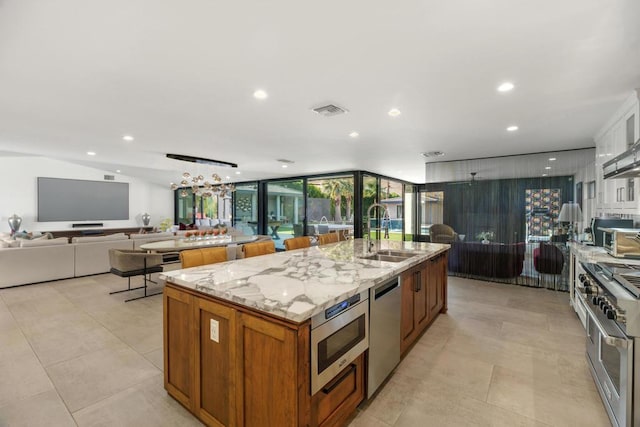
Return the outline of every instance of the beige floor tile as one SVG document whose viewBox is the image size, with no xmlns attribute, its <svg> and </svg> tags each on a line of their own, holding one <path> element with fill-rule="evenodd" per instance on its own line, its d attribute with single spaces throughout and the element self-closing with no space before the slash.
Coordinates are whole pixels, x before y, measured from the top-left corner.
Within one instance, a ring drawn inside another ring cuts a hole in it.
<svg viewBox="0 0 640 427">
<path fill-rule="evenodd" d="M 503 427 L 548 427 L 548 425 L 475 399 L 467 397 L 456 401 L 445 401 L 440 399 L 427 401 L 412 399 L 408 402 L 405 409 L 393 427 L 435 426 L 442 427 L 480 426 Z"/>
<path fill-rule="evenodd" d="M 76 424 L 59 396 L 55 390 L 52 390 L 18 400 L 15 400 L 4 406 L 0 407 L 0 426 L 23 427 L 43 426 L 68 427 L 76 426 Z"/>
<path fill-rule="evenodd" d="M 91 353 L 47 367 L 47 372 L 70 411 L 74 412 L 95 403 L 159 373 L 159 370 L 155 367 L 142 356 L 124 344 Z"/>
<path fill-rule="evenodd" d="M 348 427 L 391 427 L 391 424 L 386 423 L 376 418 L 364 411 L 358 411 L 358 412 L 348 425 Z"/>
<path fill-rule="evenodd" d="M 164 355 L 163 348 L 162 347 L 143 354 L 146 359 L 148 360 L 161 371 L 164 371 Z"/>
<path fill-rule="evenodd" d="M 189 413 L 176 401 L 167 394 L 163 387 L 163 375 L 156 375 L 151 378 L 78 411 L 73 414 L 78 426 L 82 427 L 89 426 L 133 426 L 140 427 L 147 426 L 151 427 L 196 426 L 202 425 L 194 416 Z"/>
<path fill-rule="evenodd" d="M 67 360 L 101 349 L 111 347 L 119 343 L 119 339 L 87 314 L 75 311 L 64 315 L 55 317 L 46 322 L 35 320 L 23 323 L 22 329 L 41 362 L 45 366 Z"/>
<path fill-rule="evenodd" d="M 487 402 L 492 404 L 553 426 L 587 425 L 592 426 L 608 426 L 609 422 L 601 400 L 595 389 L 590 387 L 575 387 L 560 384 L 560 381 L 554 381 L 528 376 L 500 367 L 495 367 L 492 379 Z"/>
<path fill-rule="evenodd" d="M 60 282 L 49 282 L 47 283 L 41 283 L 24 286 L 0 289 L 0 296 L 9 307 L 12 305 L 22 302 L 32 300 L 46 300 L 46 299 L 59 297 L 58 293 L 54 288 L 55 284 Z"/>
<path fill-rule="evenodd" d="M 423 382 L 440 382 L 452 387 L 458 388 L 466 394 L 479 400 L 485 400 L 489 387 L 493 365 L 474 358 L 459 355 L 442 351 L 435 358 L 426 361 L 412 360 L 409 362 L 403 361 L 395 371 L 401 375 L 417 379 Z"/>
<path fill-rule="evenodd" d="M 7 329 L 11 329 L 16 328 L 17 324 L 13 316 L 10 311 L 7 307 L 4 302 L 0 296 L 0 332 Z"/>
<path fill-rule="evenodd" d="M 159 306 L 155 310 L 141 303 L 141 301 L 134 301 L 127 303 L 122 303 L 117 307 L 104 310 L 99 310 L 89 313 L 93 317 L 112 333 L 140 353 L 145 353 L 161 347 L 163 344 L 162 298 L 158 295 L 156 303 Z"/>
<path fill-rule="evenodd" d="M 543 350 L 553 351 L 561 353 L 584 354 L 585 350 L 585 342 L 584 338 L 576 335 L 554 332 L 544 329 L 522 327 L 521 325 L 505 322 L 503 322 L 502 336 L 505 341 L 531 346 Z"/>
<path fill-rule="evenodd" d="M 23 336 L 24 343 L 16 343 L 12 346 L 12 350 L 5 349 L 2 351 L 10 354 L 0 358 L 0 407 L 13 401 L 45 392 L 53 389 L 53 386 L 47 374 Z"/>
<path fill-rule="evenodd" d="M 556 316 L 548 316 L 548 329 L 552 332 L 556 332 L 564 334 L 574 335 L 585 338 L 586 334 L 585 330 L 576 314 L 572 312 L 572 314 L 561 320 Z"/>
<path fill-rule="evenodd" d="M 44 319 L 53 319 L 57 317 L 65 315 L 72 312 L 80 312 L 77 307 L 72 304 L 68 299 L 56 292 L 49 296 L 41 298 L 33 298 L 13 303 L 6 303 L 16 321 L 21 324 L 36 321 L 41 321 Z"/>
</svg>

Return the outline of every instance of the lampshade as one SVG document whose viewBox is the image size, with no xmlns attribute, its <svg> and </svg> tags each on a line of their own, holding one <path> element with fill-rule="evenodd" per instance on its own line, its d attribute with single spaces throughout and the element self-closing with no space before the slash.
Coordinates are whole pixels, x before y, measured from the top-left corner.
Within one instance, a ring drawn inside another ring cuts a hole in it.
<svg viewBox="0 0 640 427">
<path fill-rule="evenodd" d="M 563 204 L 558 217 L 558 222 L 579 222 L 583 220 L 581 208 L 578 203 L 570 202 Z"/>
</svg>

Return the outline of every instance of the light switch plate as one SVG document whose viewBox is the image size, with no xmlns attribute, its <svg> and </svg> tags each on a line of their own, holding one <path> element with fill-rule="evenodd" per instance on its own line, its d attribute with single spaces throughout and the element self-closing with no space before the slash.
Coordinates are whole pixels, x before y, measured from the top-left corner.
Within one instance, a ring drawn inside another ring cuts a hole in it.
<svg viewBox="0 0 640 427">
<path fill-rule="evenodd" d="M 211 319 L 210 322 L 210 339 L 215 342 L 219 343 L 219 323 L 216 319 Z"/>
</svg>

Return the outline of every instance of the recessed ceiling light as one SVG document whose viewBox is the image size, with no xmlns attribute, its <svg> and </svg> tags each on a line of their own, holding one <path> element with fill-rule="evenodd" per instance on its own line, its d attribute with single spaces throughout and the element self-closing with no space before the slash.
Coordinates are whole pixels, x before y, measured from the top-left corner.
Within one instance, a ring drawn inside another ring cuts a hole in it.
<svg viewBox="0 0 640 427">
<path fill-rule="evenodd" d="M 96 152 L 90 151 L 89 150 L 86 154 L 90 156 L 95 156 L 96 154 Z"/>
<path fill-rule="evenodd" d="M 518 126 L 514 125 L 510 126 L 505 129 L 510 132 L 513 132 L 518 130 L 519 128 Z"/>
<path fill-rule="evenodd" d="M 514 85 L 513 83 L 509 82 L 505 82 L 498 86 L 497 90 L 500 92 L 507 92 L 513 90 L 515 86 Z"/>
<path fill-rule="evenodd" d="M 547 160 L 551 161 L 555 161 L 558 160 L 554 157 L 552 157 Z"/>
<path fill-rule="evenodd" d="M 121 173 L 121 170 L 117 169 L 119 170 L 116 170 L 116 173 Z"/>
<path fill-rule="evenodd" d="M 355 131 L 352 132 L 348 135 L 352 138 L 355 138 L 359 136 L 359 133 Z"/>
<path fill-rule="evenodd" d="M 393 109 L 389 110 L 388 115 L 392 117 L 396 117 L 402 114 L 400 110 L 396 108 L 391 108 Z"/>
<path fill-rule="evenodd" d="M 259 89 L 260 90 L 256 90 L 253 94 L 254 98 L 262 100 L 267 98 L 268 97 L 268 93 L 267 95 L 266 91 Z"/>
<path fill-rule="evenodd" d="M 550 170 L 553 169 L 549 166 L 546 166 L 545 168 L 546 170 Z"/>
<path fill-rule="evenodd" d="M 125 141 L 126 141 L 130 142 L 134 140 L 134 137 L 130 135 L 125 135 L 121 138 Z"/>
<path fill-rule="evenodd" d="M 285 168 L 289 167 L 288 166 L 287 164 L 284 164 L 280 167 Z"/>
<path fill-rule="evenodd" d="M 541 175 L 543 176 L 544 177 L 545 177 L 549 175 L 545 173 Z"/>
<path fill-rule="evenodd" d="M 230 176 L 226 176 L 225 179 L 229 180 L 230 178 Z"/>
<path fill-rule="evenodd" d="M 240 175 L 242 173 L 240 171 L 236 171 L 235 173 L 236 175 Z"/>
</svg>

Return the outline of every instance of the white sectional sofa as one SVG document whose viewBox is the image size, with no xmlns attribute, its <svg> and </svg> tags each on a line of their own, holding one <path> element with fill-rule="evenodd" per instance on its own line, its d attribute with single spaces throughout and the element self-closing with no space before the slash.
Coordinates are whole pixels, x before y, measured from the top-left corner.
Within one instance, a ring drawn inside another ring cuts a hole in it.
<svg viewBox="0 0 640 427">
<path fill-rule="evenodd" d="M 110 248 L 123 249 L 139 249 L 142 244 L 158 241 L 178 239 L 183 238 L 184 232 L 178 232 L 176 236 L 173 232 L 136 234 L 127 235 L 120 233 L 104 236 L 91 236 L 73 237 L 71 244 L 66 236 L 54 239 L 14 240 L 0 240 L 0 288 L 105 273 L 110 271 L 108 252 Z M 235 246 L 231 245 L 228 248 L 229 260 L 243 258 L 242 245 Z M 271 239 L 271 236 L 258 236 L 258 241 Z"/>
<path fill-rule="evenodd" d="M 72 246 L 74 247 L 75 259 L 74 277 L 78 277 L 82 276 L 110 272 L 110 266 L 108 253 L 109 249 L 133 249 L 133 243 L 125 233 L 118 233 L 113 235 L 101 236 L 72 237 Z"/>
<path fill-rule="evenodd" d="M 56 239 L 26 241 L 20 242 L 20 247 L 4 248 L 0 249 L 0 288 L 19 285 L 67 278 L 74 277 L 75 260 L 74 247 L 68 243 L 68 238 L 60 238 Z"/>
</svg>

